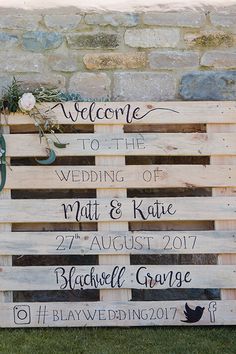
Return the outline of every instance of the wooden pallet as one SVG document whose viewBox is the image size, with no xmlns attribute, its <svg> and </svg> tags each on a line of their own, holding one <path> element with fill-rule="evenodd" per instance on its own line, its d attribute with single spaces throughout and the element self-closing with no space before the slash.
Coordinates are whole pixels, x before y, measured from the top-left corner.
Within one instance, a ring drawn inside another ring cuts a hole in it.
<svg viewBox="0 0 236 354">
<path fill-rule="evenodd" d="M 0 295 L 0 327 L 126 326 L 188 325 L 236 325 L 236 198 L 235 194 L 236 178 L 236 103 L 216 102 L 79 103 L 53 103 L 41 105 L 40 109 L 56 116 L 59 123 L 65 126 L 65 133 L 60 134 L 60 142 L 69 143 L 66 149 L 55 149 L 58 157 L 57 163 L 52 166 L 40 166 L 33 163 L 32 157 L 46 156 L 44 142 L 40 144 L 30 117 L 20 114 L 11 115 L 8 119 L 8 127 L 4 127 L 8 158 L 12 166 L 7 171 L 7 181 L 0 200 Z M 212 299 L 159 301 L 135 301 L 130 289 L 148 291 L 176 289 L 221 289 L 221 299 Z M 73 292 L 93 289 L 99 291 L 100 301 L 54 301 L 40 302 L 35 300 L 18 302 L 17 292 L 40 291 Z M 79 264 L 34 264 L 20 265 L 18 260 L 30 256 L 98 256 L 98 264 L 83 265 Z M 194 257 L 206 254 L 218 255 L 218 264 L 157 264 L 144 261 L 153 255 L 174 256 L 188 255 Z M 143 256 L 142 264 L 132 263 L 132 257 Z M 191 191 L 191 196 L 185 196 L 183 191 Z M 80 159 L 89 158 L 89 164 Z M 198 190 L 205 190 L 203 196 Z"/>
</svg>

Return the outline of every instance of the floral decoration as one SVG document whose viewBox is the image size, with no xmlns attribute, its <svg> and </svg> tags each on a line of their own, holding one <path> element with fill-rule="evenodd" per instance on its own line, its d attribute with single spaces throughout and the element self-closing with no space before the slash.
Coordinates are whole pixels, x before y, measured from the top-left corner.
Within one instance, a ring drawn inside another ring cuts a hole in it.
<svg viewBox="0 0 236 354">
<path fill-rule="evenodd" d="M 9 113 L 22 112 L 29 115 L 31 117 L 38 132 L 40 142 L 44 139 L 47 145 L 46 149 L 48 156 L 46 159 L 41 160 L 35 159 L 39 164 L 46 165 L 52 164 L 56 158 L 56 154 L 53 147 L 60 148 L 66 148 L 67 143 L 61 143 L 56 134 L 63 132 L 62 129 L 51 112 L 43 113 L 39 111 L 36 104 L 44 102 L 59 102 L 72 99 L 71 94 L 61 93 L 58 89 L 54 88 L 49 89 L 41 86 L 33 91 L 31 92 L 24 92 L 21 87 L 20 82 L 13 78 L 12 83 L 4 90 L 1 98 L 0 99 L 0 118 L 4 117 L 6 124 Z M 6 176 L 6 145 L 4 137 L 0 130 L 0 168 L 1 176 L 0 191 L 2 190 L 5 184 Z M 79 100 L 80 96 L 75 93 L 75 100 Z"/>
</svg>

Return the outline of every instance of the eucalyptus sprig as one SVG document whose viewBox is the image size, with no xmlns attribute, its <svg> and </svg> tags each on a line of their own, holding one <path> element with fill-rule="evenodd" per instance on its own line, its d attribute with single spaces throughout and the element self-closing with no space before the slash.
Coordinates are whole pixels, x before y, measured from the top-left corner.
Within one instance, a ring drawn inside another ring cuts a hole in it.
<svg viewBox="0 0 236 354">
<path fill-rule="evenodd" d="M 36 99 L 37 104 L 38 103 L 47 102 L 57 102 L 61 100 L 61 92 L 56 88 L 46 88 L 42 86 L 38 87 L 40 88 L 35 89 L 32 93 Z"/>
</svg>

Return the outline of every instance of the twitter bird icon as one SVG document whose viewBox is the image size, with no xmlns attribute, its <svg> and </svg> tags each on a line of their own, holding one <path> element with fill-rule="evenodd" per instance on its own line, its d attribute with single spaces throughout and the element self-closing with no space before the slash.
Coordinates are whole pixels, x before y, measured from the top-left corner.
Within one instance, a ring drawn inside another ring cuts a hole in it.
<svg viewBox="0 0 236 354">
<path fill-rule="evenodd" d="M 194 309 L 192 309 L 188 306 L 187 302 L 185 305 L 185 309 L 184 313 L 186 318 L 186 320 L 181 320 L 181 322 L 192 323 L 198 322 L 201 318 L 203 314 L 205 308 L 203 307 L 198 306 Z"/>
</svg>

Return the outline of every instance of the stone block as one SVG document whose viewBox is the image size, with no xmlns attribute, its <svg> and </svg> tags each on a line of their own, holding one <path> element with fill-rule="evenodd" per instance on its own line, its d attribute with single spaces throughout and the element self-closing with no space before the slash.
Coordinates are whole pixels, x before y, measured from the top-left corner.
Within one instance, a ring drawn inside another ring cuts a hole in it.
<svg viewBox="0 0 236 354">
<path fill-rule="evenodd" d="M 83 99 L 89 99 L 100 100 L 109 98 L 110 94 L 110 87 L 111 81 L 109 77 L 104 73 L 92 73 L 81 72 L 74 74 L 71 78 L 69 82 L 69 86 L 68 91 L 71 93 L 79 93 Z"/>
<path fill-rule="evenodd" d="M 134 13 L 126 13 L 119 12 L 115 13 L 104 13 L 100 14 L 96 13 L 92 14 L 89 14 L 85 16 L 85 23 L 91 25 L 96 25 L 103 26 L 110 25 L 116 27 L 120 26 L 129 27 L 136 26 L 139 22 L 139 15 Z"/>
<path fill-rule="evenodd" d="M 159 29 L 132 29 L 126 30 L 125 35 L 125 44 L 131 47 L 149 48 L 156 47 L 172 47 L 172 48 L 176 47 L 180 39 L 180 34 L 179 29 L 165 29 L 161 28 Z"/>
<path fill-rule="evenodd" d="M 211 51 L 204 53 L 201 59 L 201 65 L 204 66 L 208 66 L 218 68 L 236 68 L 236 53 L 234 52 L 230 52 L 220 51 L 222 52 L 216 51 Z"/>
<path fill-rule="evenodd" d="M 84 55 L 84 63 L 87 68 L 91 70 L 112 69 L 132 69 L 144 67 L 146 63 L 146 53 L 137 52 L 139 53 L 108 53 L 88 54 Z"/>
<path fill-rule="evenodd" d="M 114 74 L 114 85 L 113 98 L 116 100 L 126 101 L 129 100 L 151 101 L 164 100 L 170 100 L 175 98 L 175 89 L 176 85 L 174 77 L 168 73 L 139 72 L 121 72 Z"/>
<path fill-rule="evenodd" d="M 78 56 L 70 53 L 66 54 L 68 55 L 62 54 L 53 54 L 48 57 L 48 63 L 52 70 L 64 72 L 73 72 L 78 70 Z"/>
<path fill-rule="evenodd" d="M 53 74 L 49 72 L 48 73 L 38 74 L 25 74 L 17 75 L 16 78 L 17 79 L 21 81 L 21 85 L 24 91 L 32 91 L 32 90 L 40 87 L 41 86 L 49 88 L 56 88 L 60 90 L 65 91 L 65 87 L 66 81 L 65 77 L 59 74 Z"/>
<path fill-rule="evenodd" d="M 63 37 L 59 33 L 53 32 L 47 32 L 38 31 L 34 32 L 28 32 L 24 33 L 23 38 L 23 47 L 27 50 L 35 52 L 39 52 L 44 51 L 49 49 L 53 49 L 57 48 L 61 45 L 63 41 Z"/>
<path fill-rule="evenodd" d="M 236 26 L 236 14 L 235 10 L 234 12 L 229 9 L 228 10 L 222 11 L 214 11 L 210 13 L 210 19 L 212 24 L 216 26 L 227 27 L 229 27 Z"/>
<path fill-rule="evenodd" d="M 1 15 L 0 25 L 0 29 L 19 30 L 29 31 L 33 31 L 37 30 L 40 20 L 41 22 L 42 17 L 37 15 L 24 15 L 18 14 L 20 15 Z"/>
<path fill-rule="evenodd" d="M 42 54 L 19 52 L 11 51 L 13 52 L 9 52 L 1 53 L 0 56 L 0 71 L 5 72 L 16 73 L 35 72 L 39 72 L 43 71 L 44 65 L 44 58 Z"/>
<path fill-rule="evenodd" d="M 184 35 L 184 39 L 185 43 L 191 46 L 206 48 L 228 47 L 229 47 L 233 46 L 234 42 L 234 36 L 231 34 L 226 32 L 220 31 L 203 31 L 199 33 L 187 33 Z"/>
<path fill-rule="evenodd" d="M 67 35 L 67 41 L 70 48 L 77 49 L 89 49 L 100 48 L 111 49 L 115 48 L 119 46 L 118 36 L 116 33 L 104 32 L 88 32 L 86 33 L 73 33 L 69 35 Z"/>
<path fill-rule="evenodd" d="M 195 52 L 187 51 L 155 51 L 157 52 L 152 52 L 149 54 L 149 58 L 150 68 L 155 69 L 170 69 L 199 66 L 199 54 Z"/>
<path fill-rule="evenodd" d="M 82 18 L 82 16 L 80 15 L 71 15 L 67 14 L 69 15 L 46 15 L 44 18 L 45 23 L 47 28 L 51 30 L 60 31 L 68 31 L 73 30 L 77 28 Z"/>
<path fill-rule="evenodd" d="M 17 35 L 7 33 L 3 32 L 0 32 L 0 44 L 2 48 L 7 49 L 15 47 L 19 44 L 19 40 Z"/>
<path fill-rule="evenodd" d="M 180 88 L 180 95 L 183 99 L 190 100 L 236 100 L 236 71 L 205 71 L 203 72 L 192 72 L 184 75 L 181 81 Z"/>
<path fill-rule="evenodd" d="M 176 12 L 148 12 L 144 14 L 144 24 L 151 25 L 165 26 L 184 27 L 200 28 L 201 27 L 205 24 L 206 20 L 205 14 L 203 12 L 193 11 L 180 11 Z"/>
</svg>

